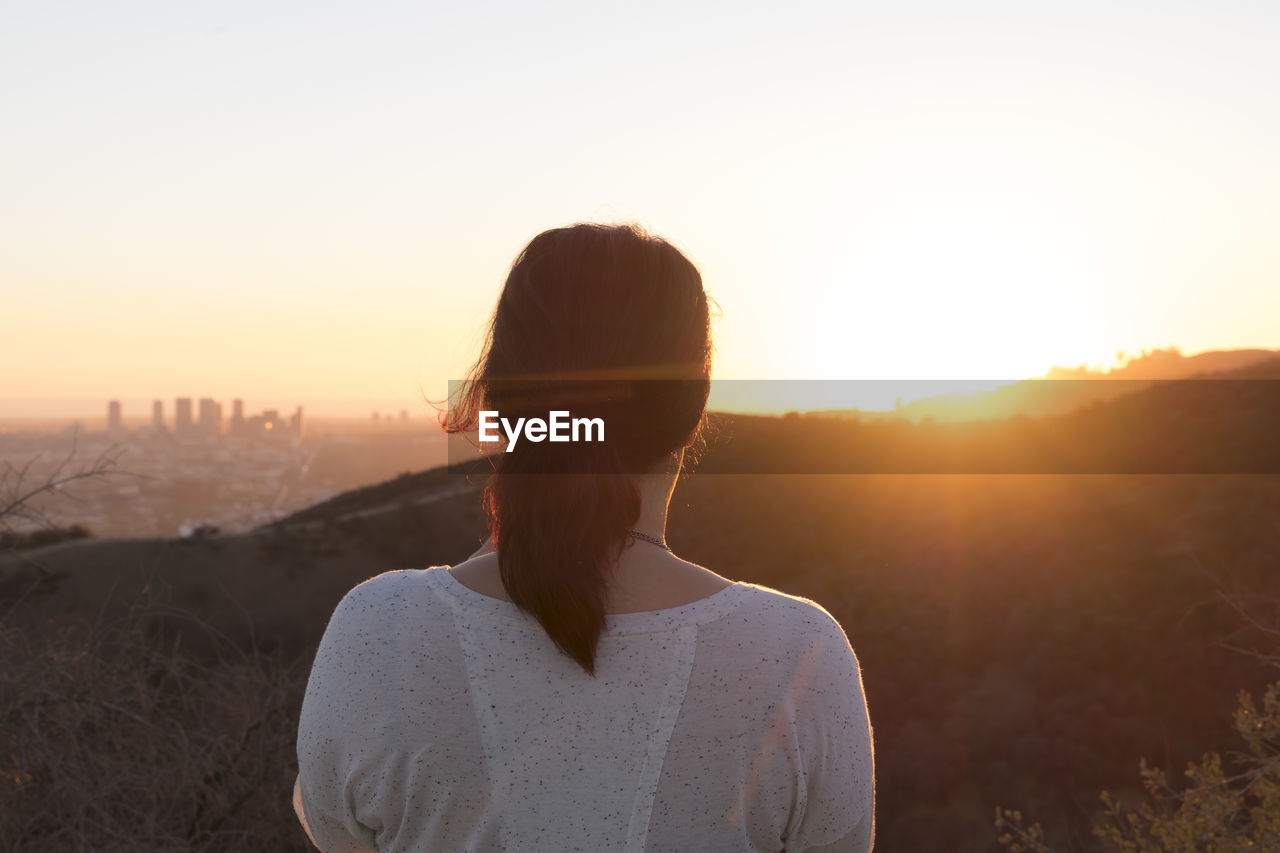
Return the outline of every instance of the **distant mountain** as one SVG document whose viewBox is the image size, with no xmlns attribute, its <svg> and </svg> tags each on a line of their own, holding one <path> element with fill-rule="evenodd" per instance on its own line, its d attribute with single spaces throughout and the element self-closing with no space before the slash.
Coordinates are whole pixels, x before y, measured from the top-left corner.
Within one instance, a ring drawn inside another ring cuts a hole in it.
<svg viewBox="0 0 1280 853">
<path fill-rule="evenodd" d="M 716 434 L 698 470 L 705 473 L 757 474 L 1280 474 L 1280 356 L 1236 370 L 1180 380 L 1032 381 L 997 398 L 1012 416 L 960 419 L 866 419 L 796 416 L 777 418 L 731 414 L 712 416 Z M 1032 418 L 1022 412 L 1029 403 L 1067 407 L 1071 410 Z M 1110 396 L 1093 393 L 1095 388 L 1110 391 Z M 987 403 L 987 413 L 1000 407 Z"/>
<path fill-rule="evenodd" d="M 1175 347 L 1149 351 L 1129 360 L 1122 366 L 1105 371 L 1095 371 L 1083 366 L 1074 368 L 1052 367 L 1041 379 L 1097 379 L 1152 380 L 1177 379 L 1232 371 L 1280 356 L 1280 350 L 1252 349 L 1207 351 L 1191 355 L 1184 355 Z"/>
<path fill-rule="evenodd" d="M 851 410 L 831 411 L 822 414 L 866 420 L 900 419 L 914 421 L 932 420 L 939 422 L 997 419 L 1020 415 L 1036 417 L 1069 412 L 1085 404 L 1113 399 L 1138 391 L 1155 381 L 1195 378 L 1227 378 L 1236 371 L 1280 356 L 1280 350 L 1252 349 L 1202 352 L 1188 357 L 1175 348 L 1145 352 L 1122 366 L 1108 371 L 1095 371 L 1082 366 L 1074 368 L 1053 367 L 1045 375 L 1003 386 L 992 391 L 936 396 L 908 403 L 890 412 L 875 412 Z"/>
</svg>

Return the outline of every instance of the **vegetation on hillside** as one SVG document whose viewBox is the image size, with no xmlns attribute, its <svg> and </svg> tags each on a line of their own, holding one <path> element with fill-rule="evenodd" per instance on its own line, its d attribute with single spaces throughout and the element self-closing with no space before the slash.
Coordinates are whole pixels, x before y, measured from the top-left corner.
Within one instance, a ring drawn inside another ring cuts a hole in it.
<svg viewBox="0 0 1280 853">
<path fill-rule="evenodd" d="M 191 613 L 176 613 L 159 601 L 140 602 L 123 617 L 87 626 L 62 626 L 42 635 L 0 627 L 0 848 L 17 853 L 32 851 L 163 853 L 203 850 L 280 851 L 308 849 L 297 829 L 286 794 L 294 775 L 293 742 L 307 663 L 235 644 L 209 631 Z M 208 650 L 196 653 L 163 626 L 176 618 L 185 619 L 210 636 Z"/>
<path fill-rule="evenodd" d="M 1101 796 L 1106 812 L 1092 830 L 1106 850 L 1121 853 L 1224 853 L 1280 851 L 1280 682 L 1267 687 L 1260 708 L 1249 693 L 1242 693 L 1233 720 L 1234 729 L 1247 748 L 1246 754 L 1225 758 L 1218 752 L 1210 752 L 1184 769 L 1186 784 L 1179 788 L 1171 784 L 1165 771 L 1142 760 L 1139 768 L 1145 793 L 1136 806 L 1127 807 L 1119 796 L 1104 791 Z M 1020 810 L 997 809 L 995 823 L 1001 843 L 1014 853 L 1055 853 L 1039 823 L 1026 824 Z"/>
<path fill-rule="evenodd" d="M 1091 828 L 1111 820 L 1097 792 L 1109 790 L 1150 835 L 1173 802 L 1144 789 L 1132 769 L 1141 756 L 1157 767 L 1202 766 L 1200 781 L 1215 779 L 1201 757 L 1217 752 L 1229 787 L 1242 789 L 1229 732 L 1239 690 L 1262 694 L 1266 669 L 1233 649 L 1264 633 L 1231 604 L 1247 591 L 1273 590 L 1280 556 L 1280 478 L 1273 476 L 967 476 L 770 476 L 703 473 L 681 482 L 673 502 L 667 537 L 677 552 L 722 574 L 815 599 L 840 620 L 860 658 L 876 737 L 878 765 L 878 849 L 893 851 L 993 851 L 1001 849 L 990 820 L 997 806 L 1017 807 L 1038 821 L 1058 852 L 1106 849 Z M 0 560 L 0 845 L 15 849 L 303 849 L 304 841 L 290 810 L 295 716 L 316 639 L 344 589 L 383 570 L 448 563 L 472 551 L 481 534 L 481 519 L 467 480 L 437 472 L 394 480 L 250 534 L 171 543 L 77 543 Z M 103 620 L 84 619 L 83 603 L 142 567 L 154 569 L 153 592 L 170 583 L 173 593 L 144 613 L 131 614 L 127 595 Z M 767 422 L 767 438 L 801 445 L 812 437 L 806 418 Z M 731 443 L 710 449 L 702 470 L 719 471 L 729 447 L 764 441 L 744 418 Z M 1255 719 L 1272 721 L 1276 700 L 1266 693 Z M 254 615 L 247 630 L 235 631 L 237 606 Z M 1275 431 L 1265 418 L 1252 426 L 1264 438 Z M 27 595 L 27 579 L 44 583 L 41 596 Z M 1267 799 L 1242 803 L 1272 816 Z M 175 614 L 167 602 L 180 603 L 197 621 Z M 20 600 L 25 619 L 9 620 Z M 1255 781 L 1246 798 L 1266 790 Z"/>
</svg>

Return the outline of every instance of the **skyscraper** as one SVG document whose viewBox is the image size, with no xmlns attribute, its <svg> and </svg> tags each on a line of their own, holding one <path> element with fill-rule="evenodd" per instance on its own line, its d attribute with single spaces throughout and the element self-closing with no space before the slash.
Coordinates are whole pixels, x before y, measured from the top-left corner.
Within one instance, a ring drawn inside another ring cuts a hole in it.
<svg viewBox="0 0 1280 853">
<path fill-rule="evenodd" d="M 122 425 L 122 412 L 121 403 L 117 400 L 110 400 L 108 406 L 108 413 L 107 422 L 108 430 L 113 431 L 117 431 L 121 429 Z"/>
<path fill-rule="evenodd" d="M 216 437 L 221 435 L 222 405 L 211 398 L 201 398 L 199 402 L 199 431 L 202 435 Z"/>
<path fill-rule="evenodd" d="M 303 407 L 299 405 L 296 411 L 290 418 L 290 430 L 295 437 L 301 439 L 304 433 Z"/>
<path fill-rule="evenodd" d="M 260 416 L 262 419 L 262 435 L 271 438 L 279 438 L 284 432 L 285 424 L 279 414 L 278 410 L 268 409 L 263 411 Z"/>
<path fill-rule="evenodd" d="M 175 400 L 175 416 L 174 433 L 179 437 L 189 437 L 193 431 L 192 410 L 192 402 L 191 398 L 182 397 Z"/>
<path fill-rule="evenodd" d="M 161 400 L 154 400 L 152 410 L 152 427 L 154 431 L 159 432 L 164 431 L 163 408 L 163 404 Z"/>
<path fill-rule="evenodd" d="M 229 430 L 229 434 L 236 436 L 242 436 L 245 431 L 244 404 L 243 399 L 234 399 L 232 402 L 233 410 Z"/>
</svg>

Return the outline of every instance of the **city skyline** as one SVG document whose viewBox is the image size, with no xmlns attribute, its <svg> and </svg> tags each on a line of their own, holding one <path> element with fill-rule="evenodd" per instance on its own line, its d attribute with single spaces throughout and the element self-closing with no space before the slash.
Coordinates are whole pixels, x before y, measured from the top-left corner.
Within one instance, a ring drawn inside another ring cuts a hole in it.
<svg viewBox="0 0 1280 853">
<path fill-rule="evenodd" d="M 158 397 L 150 403 L 149 425 L 152 432 L 170 434 L 179 439 L 232 437 L 237 438 L 270 438 L 286 435 L 300 439 L 305 436 L 304 405 L 298 404 L 292 414 L 286 417 L 276 408 L 264 409 L 257 414 L 247 415 L 243 398 L 232 398 L 232 412 L 224 427 L 223 404 L 211 397 L 194 398 L 186 396 L 173 397 L 173 417 L 170 422 L 165 416 L 164 400 Z M 119 399 L 107 400 L 107 431 L 124 431 L 124 406 Z"/>
<path fill-rule="evenodd" d="M 118 395 L 114 397 L 99 395 L 63 398 L 42 398 L 0 397 L 0 421 L 49 420 L 64 419 L 106 423 L 104 408 L 110 400 L 117 400 L 122 405 L 122 419 L 124 423 L 142 424 L 154 422 L 154 402 L 163 402 L 166 423 L 171 421 L 175 400 L 186 396 L 195 403 L 200 398 L 182 394 L 164 396 L 145 395 L 133 396 Z M 286 411 L 292 406 L 302 406 L 309 417 L 333 419 L 368 419 L 372 411 L 396 414 L 416 401 L 402 399 L 321 401 L 317 403 L 285 395 L 277 397 L 228 397 L 214 396 L 218 400 L 242 399 L 246 410 L 260 411 L 267 409 Z M 422 402 L 419 417 L 431 414 L 429 407 Z"/>
</svg>

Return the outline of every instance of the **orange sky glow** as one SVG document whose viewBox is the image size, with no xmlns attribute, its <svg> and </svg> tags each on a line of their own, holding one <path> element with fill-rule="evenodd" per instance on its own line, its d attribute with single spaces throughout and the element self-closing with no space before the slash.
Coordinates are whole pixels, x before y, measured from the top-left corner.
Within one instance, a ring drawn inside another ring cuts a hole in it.
<svg viewBox="0 0 1280 853">
<path fill-rule="evenodd" d="M 471 362 L 509 262 L 538 230 L 582 220 L 637 221 L 687 250 L 717 302 L 715 377 L 742 379 L 1011 379 L 1044 373 L 1051 365 L 1112 365 L 1119 350 L 1280 347 L 1280 160 L 1278 11 L 1239 3 L 1176 10 L 1155 2 L 1040 8 L 1004 3 L 867 8 L 847 4 L 735 7 L 735 14 L 660 2 L 639 15 L 589 4 L 442 9 L 392 4 L 375 15 L 360 4 L 164 4 L 30 6 L 13 14 L 0 37 L 6 123 L 0 169 L 0 417 L 100 412 L 115 397 L 135 416 L 152 398 L 207 397 L 332 415 L 407 410 L 422 416 Z"/>
</svg>

